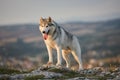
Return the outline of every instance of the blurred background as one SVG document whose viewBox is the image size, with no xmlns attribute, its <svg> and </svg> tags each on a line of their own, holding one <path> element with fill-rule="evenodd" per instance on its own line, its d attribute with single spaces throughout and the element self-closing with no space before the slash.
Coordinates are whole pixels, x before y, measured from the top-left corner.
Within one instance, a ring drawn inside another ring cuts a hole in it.
<svg viewBox="0 0 120 80">
<path fill-rule="evenodd" d="M 47 17 L 51 16 L 53 19 L 55 21 L 69 32 L 70 32 L 78 37 L 81 45 L 82 51 L 82 56 L 84 67 L 85 68 L 90 68 L 98 66 L 105 67 L 111 67 L 109 66 L 118 67 L 120 64 L 120 8 L 120 0 L 0 0 L 0 67 L 6 67 L 23 70 L 29 70 L 35 68 L 44 64 L 47 62 L 48 58 L 47 50 L 40 32 L 39 29 L 39 21 L 40 17 L 46 18 Z M 76 63 L 75 62 L 71 55 L 71 62 L 74 62 L 74 63 L 72 67 L 76 67 Z M 55 57 L 54 61 L 56 62 L 56 51 L 54 51 L 54 55 Z"/>
</svg>

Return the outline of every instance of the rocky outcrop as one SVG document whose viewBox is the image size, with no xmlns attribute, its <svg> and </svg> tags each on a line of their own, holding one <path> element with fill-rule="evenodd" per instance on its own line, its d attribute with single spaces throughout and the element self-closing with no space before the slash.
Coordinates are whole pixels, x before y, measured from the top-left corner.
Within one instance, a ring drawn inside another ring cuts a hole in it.
<svg viewBox="0 0 120 80">
<path fill-rule="evenodd" d="M 63 79 L 68 80 L 94 80 L 92 79 L 97 80 L 119 80 L 120 78 L 120 67 L 116 68 L 115 69 L 110 71 L 108 69 L 107 71 L 103 69 L 100 67 L 96 67 L 91 69 L 87 69 L 79 71 L 74 71 L 66 68 L 62 68 L 61 66 L 61 68 L 53 67 L 48 68 L 44 67 L 40 67 L 40 68 L 34 70 L 30 72 L 17 74 L 13 73 L 15 74 L 0 74 L 0 79 L 7 80 L 32 80 L 47 79 L 57 79 L 62 80 L 60 79 L 65 80 Z"/>
</svg>

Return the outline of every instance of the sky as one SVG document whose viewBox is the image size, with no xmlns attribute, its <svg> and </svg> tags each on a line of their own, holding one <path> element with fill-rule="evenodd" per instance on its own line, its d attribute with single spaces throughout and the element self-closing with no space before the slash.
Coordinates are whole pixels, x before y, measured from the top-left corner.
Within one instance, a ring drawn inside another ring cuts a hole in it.
<svg viewBox="0 0 120 80">
<path fill-rule="evenodd" d="M 120 18 L 120 0 L 0 0 L 0 25 L 18 24 L 27 23 L 39 23 L 39 21 L 40 17 L 41 17 L 45 18 L 50 16 L 54 20 L 61 23 L 63 22 L 76 21 L 91 21 L 89 22 L 98 21 L 107 20 L 111 19 Z"/>
</svg>

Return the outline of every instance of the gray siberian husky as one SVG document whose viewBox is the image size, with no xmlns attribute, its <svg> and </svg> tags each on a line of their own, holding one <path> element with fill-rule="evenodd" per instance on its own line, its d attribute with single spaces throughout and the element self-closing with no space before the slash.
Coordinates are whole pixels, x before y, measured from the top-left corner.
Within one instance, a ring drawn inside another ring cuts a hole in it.
<svg viewBox="0 0 120 80">
<path fill-rule="evenodd" d="M 48 52 L 49 60 L 47 64 L 45 65 L 49 66 L 53 65 L 53 59 L 52 50 L 53 48 L 57 50 L 57 62 L 56 66 L 61 66 L 62 60 L 62 56 L 63 58 L 64 59 L 66 63 L 66 67 L 69 68 L 70 68 L 70 60 L 68 56 L 71 53 L 79 65 L 79 70 L 83 69 L 82 65 L 81 54 L 81 49 L 79 43 L 79 42 L 76 36 L 74 36 L 66 31 L 65 29 L 61 27 L 55 22 L 50 18 L 52 17 L 46 18 L 42 18 L 41 16 L 40 20 L 40 24 L 39 28 L 41 32 L 44 39 L 44 41 L 46 45 Z"/>
</svg>

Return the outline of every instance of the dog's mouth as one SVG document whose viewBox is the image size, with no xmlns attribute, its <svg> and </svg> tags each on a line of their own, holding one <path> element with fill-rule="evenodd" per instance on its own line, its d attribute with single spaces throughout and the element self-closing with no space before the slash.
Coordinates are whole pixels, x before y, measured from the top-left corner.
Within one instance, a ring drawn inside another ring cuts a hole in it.
<svg viewBox="0 0 120 80">
<path fill-rule="evenodd" d="M 47 40 L 49 32 L 51 31 L 49 29 L 48 32 L 43 34 L 44 41 L 45 40 Z"/>
</svg>

